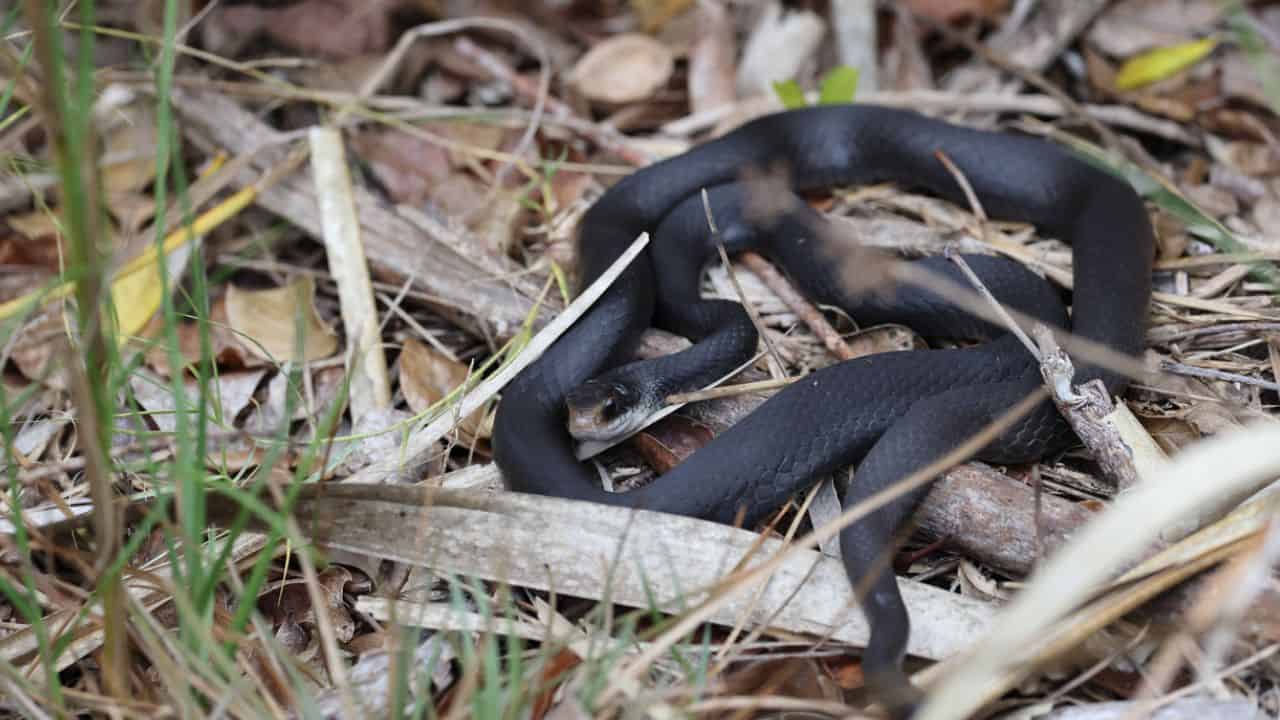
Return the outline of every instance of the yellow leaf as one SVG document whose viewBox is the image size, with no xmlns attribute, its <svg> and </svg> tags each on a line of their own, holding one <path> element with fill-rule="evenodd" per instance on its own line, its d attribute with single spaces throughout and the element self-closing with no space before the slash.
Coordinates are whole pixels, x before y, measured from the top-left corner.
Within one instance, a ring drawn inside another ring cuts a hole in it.
<svg viewBox="0 0 1280 720">
<path fill-rule="evenodd" d="M 186 245 L 191 238 L 204 235 L 251 204 L 256 197 L 256 188 L 249 187 L 241 190 L 196 219 L 190 229 L 183 226 L 165 238 L 162 249 L 166 256 L 175 250 Z M 155 266 L 157 254 L 154 246 L 148 246 L 140 254 L 124 264 L 113 281 L 112 291 L 116 299 L 138 297 L 141 301 L 149 297 L 140 290 L 154 281 L 158 289 L 159 281 Z M 33 292 L 0 304 L 0 321 L 4 320 L 31 309 L 34 305 L 70 296 L 74 286 L 70 283 L 61 283 L 47 292 Z M 117 286 L 124 281 L 132 287 L 118 291 Z M 123 343 L 127 338 L 128 332 L 122 332 L 119 340 Z M 141 275 L 143 279 L 125 280 L 133 275 Z M 142 308 L 133 308 L 130 313 L 141 312 Z M 158 308 L 158 301 L 151 312 Z"/>
<path fill-rule="evenodd" d="M 229 325 L 244 338 L 244 343 L 251 352 L 273 362 L 284 362 L 295 358 L 295 350 L 301 349 L 300 360 L 311 361 L 329 357 L 339 348 L 335 333 L 321 319 L 314 305 L 315 288 L 313 278 L 304 274 L 283 287 L 263 290 L 246 290 L 232 285 L 228 288 L 225 301 Z"/>
<path fill-rule="evenodd" d="M 1115 86 L 1121 90 L 1130 90 L 1162 80 L 1172 76 L 1205 58 L 1216 48 L 1219 41 L 1211 36 L 1202 39 L 1156 48 L 1139 54 L 1127 60 L 1118 71 L 1115 78 Z"/>
<path fill-rule="evenodd" d="M 161 306 L 163 300 L 161 276 L 156 262 L 146 265 L 137 266 L 129 272 L 120 273 L 110 287 L 116 318 L 117 339 L 122 343 L 141 333 Z M 166 264 L 170 283 L 176 283 L 192 250 L 191 243 L 184 243 L 163 255 L 163 260 Z"/>
</svg>

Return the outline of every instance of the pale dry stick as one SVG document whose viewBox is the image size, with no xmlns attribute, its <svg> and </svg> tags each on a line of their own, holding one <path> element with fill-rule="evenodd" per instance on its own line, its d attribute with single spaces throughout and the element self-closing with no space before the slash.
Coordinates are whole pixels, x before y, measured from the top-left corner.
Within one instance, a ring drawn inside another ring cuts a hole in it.
<svg viewBox="0 0 1280 720">
<path fill-rule="evenodd" d="M 855 354 L 821 312 L 800 293 L 782 273 L 763 257 L 751 250 L 740 255 L 742 262 L 763 281 L 766 286 L 817 336 L 830 353 L 840 361 L 855 359 Z M 839 503 L 831 477 L 826 477 L 815 486 L 813 493 L 806 501 L 812 524 L 816 527 L 828 521 L 839 512 Z M 838 543 L 833 539 L 823 543 L 821 551 L 835 557 L 839 556 Z"/>
<path fill-rule="evenodd" d="M 402 307 L 402 301 L 403 297 L 389 298 L 379 293 L 379 299 L 387 308 L 394 315 L 407 325 L 438 353 L 454 362 L 458 361 L 457 355 L 432 332 L 425 327 L 421 323 Z M 413 283 L 410 279 L 405 282 L 406 289 Z M 388 315 L 388 319 L 392 316 Z"/>
<path fill-rule="evenodd" d="M 1161 483 L 1142 483 L 1076 533 L 1075 537 L 1040 568 L 977 647 L 925 700 L 920 720 L 938 720 L 971 716 L 1005 677 L 1019 677 L 1026 671 L 1016 665 L 1024 650 L 1045 636 L 1052 624 L 1061 621 L 1074 606 L 1105 583 L 1121 564 L 1144 549 L 1163 529 L 1217 498 L 1256 487 L 1260 481 L 1280 472 L 1280 426 L 1261 426 L 1219 436 L 1184 451 L 1175 461 L 1167 463 Z M 1218 483 L 1203 483 L 1205 476 L 1218 477 Z"/>
<path fill-rule="evenodd" d="M 1251 251 L 1245 252 L 1223 252 L 1210 254 L 1157 260 L 1153 267 L 1158 270 L 1175 270 L 1196 268 L 1213 265 L 1238 264 L 1245 264 L 1280 260 L 1280 252 L 1262 250 L 1256 251 Z"/>
<path fill-rule="evenodd" d="M 358 704 L 346 672 L 346 666 L 340 650 L 332 619 L 328 613 L 316 613 L 315 623 L 320 636 L 320 644 L 325 660 L 325 666 L 333 685 L 337 688 L 342 705 L 349 717 L 361 717 L 363 713 L 358 712 Z M 313 559 L 310 552 L 298 552 L 297 555 L 302 572 L 309 602 L 316 608 L 327 607 L 325 592 L 321 587 Z M 289 537 L 304 538 L 297 520 L 291 513 L 284 513 L 283 518 Z M 287 502 L 278 484 L 267 482 L 267 486 L 278 507 L 287 507 Z"/>
<path fill-rule="evenodd" d="M 202 60 L 216 66 L 252 77 L 269 90 L 247 85 L 238 86 L 241 95 L 247 92 L 259 95 L 279 96 L 331 105 L 341 105 L 347 110 L 362 117 L 378 119 L 370 110 L 359 106 L 359 96 L 353 94 L 305 90 L 258 70 L 248 63 L 241 63 L 180 43 L 174 45 L 175 52 Z M 415 135 L 444 148 L 514 165 L 522 160 L 518 154 L 485 151 L 424 132 Z M 89 29 L 101 35 L 126 39 L 142 43 L 159 44 L 159 40 L 152 36 L 111 28 L 98 26 Z M 417 102 L 408 98 L 369 98 L 371 103 L 389 103 L 399 108 L 418 106 Z M 231 86 L 226 84 L 204 80 L 193 81 L 189 78 L 175 77 L 175 85 L 195 85 L 202 88 Z M 153 85 L 149 77 L 138 73 L 133 74 L 116 71 L 106 71 L 111 78 L 136 78 L 143 84 Z M 468 22 L 474 25 L 480 21 L 497 23 L 502 21 L 496 18 L 473 18 L 456 20 L 448 22 Z M 590 171 L 590 167 L 572 163 L 561 163 L 561 168 Z M 61 26 L 71 29 L 86 29 L 75 22 L 62 22 Z M 392 123 L 403 129 L 414 127 L 407 124 Z"/>
<path fill-rule="evenodd" d="M 310 147 L 314 180 L 329 268 L 338 288 L 339 304 L 350 355 L 346 367 L 350 380 L 348 399 L 352 421 L 357 424 L 364 418 L 390 405 L 391 393 L 386 362 L 380 343 L 378 317 L 348 172 L 344 147 L 339 132 L 331 127 L 313 127 L 310 133 Z"/>
<path fill-rule="evenodd" d="M 770 695 L 753 695 L 751 696 L 722 696 L 693 703 L 682 709 L 692 715 L 708 714 L 723 711 L 735 710 L 742 711 L 780 711 L 784 716 L 793 713 L 815 713 L 836 717 L 861 717 L 852 713 L 853 707 L 838 702 Z"/>
<path fill-rule="evenodd" d="M 1099 674 L 1110 667 L 1120 658 L 1127 655 L 1140 646 L 1146 639 L 1149 633 L 1149 627 L 1143 627 L 1123 646 L 1108 654 L 1064 684 L 1054 689 L 1046 698 L 1046 702 L 1055 704 L 1073 691 L 1087 683 Z"/>
<path fill-rule="evenodd" d="M 1225 314 L 1261 321 L 1276 321 L 1276 316 L 1237 307 L 1224 302 L 1165 292 L 1154 291 L 1151 300 L 1172 305 L 1201 311 Z M 1067 289 L 1072 289 L 1074 285 L 1071 271 L 1060 268 L 1037 257 L 1022 246 L 999 242 L 991 242 L 989 247 L 999 253 L 1024 263 L 1042 272 L 1052 280 Z M 948 297 L 950 301 L 957 302 Z"/>
<path fill-rule="evenodd" d="M 1014 319 L 1006 306 L 998 301 L 961 255 L 952 252 L 948 249 L 947 256 L 958 266 L 977 292 L 989 303 L 992 309 L 1001 319 L 1005 327 L 1018 338 L 1031 355 L 1039 362 L 1043 360 L 1041 350 Z"/>
<path fill-rule="evenodd" d="M 194 657 L 180 641 L 175 633 L 165 631 L 155 616 L 156 611 L 171 602 L 180 614 L 195 612 L 185 594 L 171 589 L 146 603 L 131 594 L 128 598 L 133 618 L 131 629 L 138 639 L 140 652 L 148 659 L 159 674 L 161 685 L 167 688 L 172 696 L 191 701 L 191 690 L 207 698 L 221 697 L 220 705 L 235 704 L 230 714 L 240 716 L 257 711 L 252 702 L 259 699 L 248 687 L 254 680 L 237 674 L 232 662 L 225 659 L 221 653 L 210 653 L 209 663 L 218 667 L 222 674 L 200 672 L 200 664 L 204 658 Z M 217 642 L 208 627 L 195 630 L 204 647 L 213 647 Z M 219 682 L 227 677 L 229 687 L 211 684 Z M 225 691 L 218 693 L 218 687 L 223 687 Z"/>
<path fill-rule="evenodd" d="M 1165 639 L 1157 654 L 1152 659 L 1145 663 L 1142 672 L 1142 681 L 1137 691 L 1129 699 L 1132 707 L 1120 720 L 1139 720 L 1149 718 L 1155 704 L 1154 698 L 1156 694 L 1164 693 L 1175 681 L 1184 664 L 1183 655 L 1188 656 L 1199 650 L 1195 642 L 1193 630 L 1183 629 Z M 1199 663 L 1193 663 L 1200 672 L 1203 679 L 1203 669 Z"/>
<path fill-rule="evenodd" d="M 982 204 L 967 177 L 957 165 L 950 158 L 943 150 L 938 150 L 933 154 L 944 166 L 957 182 L 965 197 L 971 211 L 977 219 L 977 223 L 981 240 L 987 244 L 991 244 L 988 225 L 989 219 Z"/>
<path fill-rule="evenodd" d="M 650 664 L 680 638 L 689 633 L 732 599 L 736 591 L 745 585 L 770 574 L 795 552 L 813 548 L 825 539 L 837 536 L 843 529 L 897 498 L 931 482 L 943 471 L 977 452 L 1010 426 L 1037 406 L 1045 397 L 1044 388 L 1037 388 L 1020 402 L 941 458 L 852 507 L 848 508 L 835 520 L 813 531 L 785 548 L 766 561 L 748 570 L 736 572 L 723 580 L 720 591 L 689 612 L 654 641 L 652 646 L 631 663 L 614 674 L 614 678 L 600 695 L 600 703 L 607 702 L 617 695 L 622 683 L 634 683 Z"/>
<path fill-rule="evenodd" d="M 1206 641 L 1205 655 L 1209 666 L 1219 665 L 1226 657 L 1250 606 L 1267 585 L 1272 569 L 1280 556 L 1280 519 L 1272 518 L 1256 552 L 1244 558 L 1240 562 L 1224 580 L 1224 587 L 1228 589 L 1226 596 L 1212 610 L 1217 617 Z"/>
<path fill-rule="evenodd" d="M 51 716 L 45 713 L 40 706 L 11 675 L 14 671 L 9 663 L 5 663 L 0 666 L 0 686 L 4 687 L 4 694 L 13 704 L 24 712 L 26 717 L 36 720 L 52 720 Z M 114 698 L 111 702 L 117 702 Z M 44 703 L 48 705 L 53 703 Z"/>
<path fill-rule="evenodd" d="M 1245 349 L 1268 343 L 1270 339 L 1266 337 L 1258 337 L 1260 338 L 1251 339 L 1226 348 L 1196 353 L 1189 353 L 1183 357 L 1188 360 L 1199 361 L 1210 360 L 1214 358 L 1239 352 Z M 1276 374 L 1280 377 L 1280 372 Z"/>
<path fill-rule="evenodd" d="M 767 585 L 763 584 L 744 607 L 721 648 L 716 654 L 716 663 L 706 674 L 707 679 L 718 676 L 728 665 L 727 655 L 744 629 L 750 617 L 766 594 Z M 820 484 L 815 484 L 813 488 L 805 494 L 804 500 L 793 517 L 792 521 L 782 539 L 783 543 L 790 543 L 798 530 L 801 520 L 811 508 L 812 501 L 817 497 Z M 763 622 L 748 635 L 747 642 L 754 642 L 765 630 L 776 616 L 787 606 L 803 584 L 799 583 L 793 593 L 767 620 Z M 740 569 L 750 557 L 743 557 L 736 569 Z M 771 532 L 773 523 L 761 536 Z"/>
<path fill-rule="evenodd" d="M 436 442 L 451 432 L 457 423 L 454 419 L 468 417 L 486 403 L 520 372 L 537 359 L 580 317 L 587 311 L 649 243 L 649 233 L 642 233 L 612 265 L 594 282 L 575 298 L 569 306 L 534 336 L 520 354 L 461 398 L 452 410 L 443 414 L 421 430 L 414 432 L 407 440 L 401 457 L 388 462 L 374 464 L 362 469 L 351 478 L 351 482 L 373 481 L 395 471 L 406 464 L 415 465 L 419 459 L 428 455 Z"/>
<path fill-rule="evenodd" d="M 511 111 L 462 109 L 421 109 L 416 106 L 417 101 L 395 96 L 377 96 L 369 100 L 370 108 L 356 107 L 349 110 L 354 117 L 336 125 L 344 128 L 364 122 L 375 122 L 393 127 L 440 148 L 478 158 L 518 165 L 522 159 L 510 152 L 484 149 L 428 132 L 410 122 L 415 119 L 440 117 L 451 118 L 496 115 L 508 115 L 527 120 L 533 115 L 528 110 L 517 113 Z M 354 93 L 308 90 L 280 82 L 267 85 L 176 76 L 173 86 L 217 93 L 226 96 L 265 98 L 302 101 L 331 106 L 344 107 L 356 101 Z M 627 175 L 634 171 L 633 166 L 566 161 L 557 163 L 561 170 L 609 175 Z M 149 88 L 154 88 L 149 76 L 121 71 L 103 71 L 106 76 L 118 82 Z M 543 126 L 551 121 L 580 132 L 591 123 L 580 118 L 559 119 L 543 116 Z M 281 138 L 291 141 L 308 130 L 303 129 L 278 133 Z M 381 112 L 378 108 L 389 108 L 390 112 Z"/>
</svg>

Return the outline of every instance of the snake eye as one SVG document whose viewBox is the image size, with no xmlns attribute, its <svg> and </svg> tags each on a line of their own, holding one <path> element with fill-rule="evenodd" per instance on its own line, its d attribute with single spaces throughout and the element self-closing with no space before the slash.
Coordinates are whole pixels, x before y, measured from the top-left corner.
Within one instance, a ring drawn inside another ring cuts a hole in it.
<svg viewBox="0 0 1280 720">
<path fill-rule="evenodd" d="M 601 406 L 601 413 L 605 419 L 611 419 L 616 416 L 618 411 L 617 402 L 614 396 L 611 395 L 604 400 Z"/>
</svg>

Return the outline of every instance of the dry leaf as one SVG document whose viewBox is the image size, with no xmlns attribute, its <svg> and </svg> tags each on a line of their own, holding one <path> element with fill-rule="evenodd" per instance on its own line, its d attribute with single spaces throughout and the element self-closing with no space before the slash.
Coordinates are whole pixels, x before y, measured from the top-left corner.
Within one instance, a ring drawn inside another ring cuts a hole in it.
<svg viewBox="0 0 1280 720">
<path fill-rule="evenodd" d="M 136 271 L 122 273 L 112 281 L 110 288 L 112 299 L 112 306 L 115 310 L 118 339 L 123 342 L 142 332 L 162 305 L 164 287 L 158 262 L 153 262 L 140 267 Z M 163 257 L 171 289 L 183 271 L 192 252 L 193 246 L 190 242 L 181 245 Z"/>
<path fill-rule="evenodd" d="M 153 112 L 150 107 L 141 103 L 114 108 L 107 116 L 110 127 L 104 130 L 105 138 L 105 151 L 102 181 L 105 190 L 111 200 L 107 206 L 123 223 L 129 219 L 114 205 L 117 197 L 130 196 L 147 187 L 154 180 L 156 168 L 157 129 Z"/>
<path fill-rule="evenodd" d="M 318 55 L 341 58 L 384 52 L 390 47 L 392 14 L 402 6 L 411 4 L 412 0 L 395 0 L 371 4 L 365 0 L 303 0 L 276 8 L 242 4 L 223 7 L 216 16 L 217 31 L 229 35 L 250 36 L 261 32 L 270 36 L 272 40 L 305 56 Z"/>
<path fill-rule="evenodd" d="M 5 218 L 5 222 L 22 236 L 34 243 L 49 243 L 55 247 L 59 244 L 61 237 L 59 226 L 61 218 L 59 212 L 45 209 L 39 209 L 28 212 L 10 215 Z"/>
<path fill-rule="evenodd" d="M 1125 2 L 1111 3 L 1092 24 L 1088 36 L 1088 41 L 1105 53 L 1117 58 L 1128 57 L 1148 49 L 1181 42 L 1215 25 L 1222 16 L 1225 5 L 1214 0 L 1129 0 Z"/>
<path fill-rule="evenodd" d="M 230 426 L 249 404 L 266 371 L 260 370 L 231 373 L 221 373 L 209 383 L 209 399 L 213 406 L 210 411 L 222 424 Z M 156 427 L 163 432 L 173 432 L 176 428 L 177 419 L 173 414 L 176 407 L 171 384 L 165 381 L 145 377 L 140 372 L 130 376 L 129 383 L 135 397 Z M 198 385 L 194 380 L 184 382 L 185 406 L 194 413 L 199 390 Z"/>
<path fill-rule="evenodd" d="M 253 353 L 273 362 L 283 362 L 296 358 L 300 349 L 300 360 L 312 361 L 331 356 L 339 348 L 335 332 L 322 321 L 314 305 L 314 279 L 304 274 L 283 287 L 264 290 L 245 290 L 232 285 L 227 288 L 226 307 L 229 325 L 242 336 L 244 345 Z"/>
<path fill-rule="evenodd" d="M 63 371 L 64 341 L 65 326 L 62 314 L 55 312 L 44 312 L 25 327 L 23 333 L 13 348 L 10 356 L 15 366 L 24 377 L 57 390 L 66 390 L 68 386 Z"/>
<path fill-rule="evenodd" d="M 659 474 L 664 474 L 691 456 L 713 439 L 713 433 L 707 426 L 674 414 L 637 435 L 631 440 L 650 466 Z"/>
<path fill-rule="evenodd" d="M 1130 90 L 1157 82 L 1173 76 L 1207 57 L 1217 46 L 1217 40 L 1211 37 L 1158 47 L 1130 57 L 1117 72 L 1115 79 L 1116 87 L 1121 90 Z"/>
<path fill-rule="evenodd" d="M 622 104 L 636 102 L 649 98 L 666 85 L 674 69 L 674 57 L 666 46 L 644 34 L 624 34 L 611 37 L 597 44 L 578 61 L 569 73 L 568 79 L 587 99 L 608 104 Z"/>
<path fill-rule="evenodd" d="M 228 323 L 225 298 L 219 298 L 210 306 L 208 329 L 211 356 L 217 368 L 223 371 L 263 366 L 266 362 L 256 355 L 248 353 Z M 202 359 L 201 328 L 193 322 L 182 322 L 176 329 L 180 356 L 186 363 L 195 364 Z M 169 365 L 167 341 L 163 340 L 147 353 L 147 364 L 160 375 L 169 376 L 172 371 Z M 142 334 L 150 338 L 162 338 L 164 318 L 156 316 Z"/>
<path fill-rule="evenodd" d="M 411 338 L 405 342 L 399 359 L 399 383 L 409 408 L 416 414 L 423 412 L 465 382 L 469 375 L 469 367 L 443 355 L 427 345 Z M 470 439 L 488 439 L 491 428 L 486 427 L 484 410 L 477 410 L 458 424 L 468 444 Z"/>
<path fill-rule="evenodd" d="M 372 130 L 358 134 L 351 140 L 353 149 L 368 165 L 394 202 L 415 206 L 420 205 L 431 196 L 433 189 L 452 175 L 448 150 L 421 138 L 398 130 Z"/>
<path fill-rule="evenodd" d="M 837 685 L 814 659 L 797 657 L 791 658 L 767 659 L 753 662 L 749 661 L 738 665 L 723 676 L 724 694 L 728 696 L 775 696 L 830 701 L 839 700 L 840 691 Z M 731 717 L 731 712 L 722 717 Z"/>
</svg>

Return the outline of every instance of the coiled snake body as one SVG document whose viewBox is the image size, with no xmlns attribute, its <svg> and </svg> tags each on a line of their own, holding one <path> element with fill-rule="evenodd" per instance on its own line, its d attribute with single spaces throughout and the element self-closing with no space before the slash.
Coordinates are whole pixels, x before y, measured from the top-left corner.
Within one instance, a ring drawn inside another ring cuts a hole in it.
<svg viewBox="0 0 1280 720">
<path fill-rule="evenodd" d="M 680 155 L 638 171 L 608 190 L 584 217 L 580 231 L 579 264 L 583 286 L 593 281 L 643 231 L 653 232 L 664 286 L 678 288 L 657 314 L 679 325 L 681 307 L 702 309 L 683 318 L 689 334 L 753 351 L 755 338 L 716 337 L 714 325 L 733 313 L 696 302 L 697 273 L 709 247 L 695 239 L 706 235 L 699 190 L 709 189 L 713 212 L 731 246 L 762 246 L 786 262 L 797 241 L 819 241 L 803 211 L 766 229 L 746 220 L 741 172 L 785 163 L 794 191 L 890 180 L 964 204 L 962 188 L 936 156 L 940 150 L 962 170 L 990 217 L 1029 222 L 1074 246 L 1074 292 L 1070 330 L 1131 356 L 1142 351 L 1149 302 L 1154 239 L 1143 202 L 1126 183 L 1039 139 L 963 128 L 902 110 L 853 105 L 810 108 L 766 116 Z M 730 521 L 742 514 L 749 527 L 823 474 L 857 463 L 856 477 L 843 496 L 846 506 L 858 502 L 936 460 L 1022 399 L 1042 381 L 1029 354 L 1008 334 L 971 347 L 874 355 L 826 367 L 783 389 L 742 421 L 656 481 L 629 493 L 609 493 L 599 487 L 593 470 L 577 461 L 566 425 L 566 398 L 591 380 L 628 393 L 655 365 L 621 367 L 656 312 L 655 258 L 642 253 L 586 315 L 505 389 L 494 427 L 495 458 L 512 490 Z M 922 489 L 901 497 L 842 531 L 840 539 L 844 562 L 855 587 L 870 589 L 861 599 L 872 628 L 863 671 L 900 715 L 912 700 L 901 666 L 910 627 L 894 575 L 882 560 L 893 536 L 927 491 Z M 890 300 L 855 296 L 811 262 L 804 271 L 788 268 L 811 295 L 844 306 L 863 323 L 904 318 L 929 335 L 996 333 L 914 288 L 902 288 Z M 977 457 L 1005 463 L 1034 461 L 1070 443 L 1070 430 L 1047 400 L 992 441 Z M 974 267 L 1000 300 L 1055 325 L 1067 324 L 1060 301 L 1043 281 L 1006 260 L 973 258 Z M 722 371 L 707 369 L 709 345 L 694 346 L 682 382 L 704 382 Z M 1100 377 L 1113 394 L 1124 390 L 1124 376 L 1087 364 L 1077 371 L 1076 383 Z M 662 255 L 664 247 L 693 249 Z"/>
</svg>

